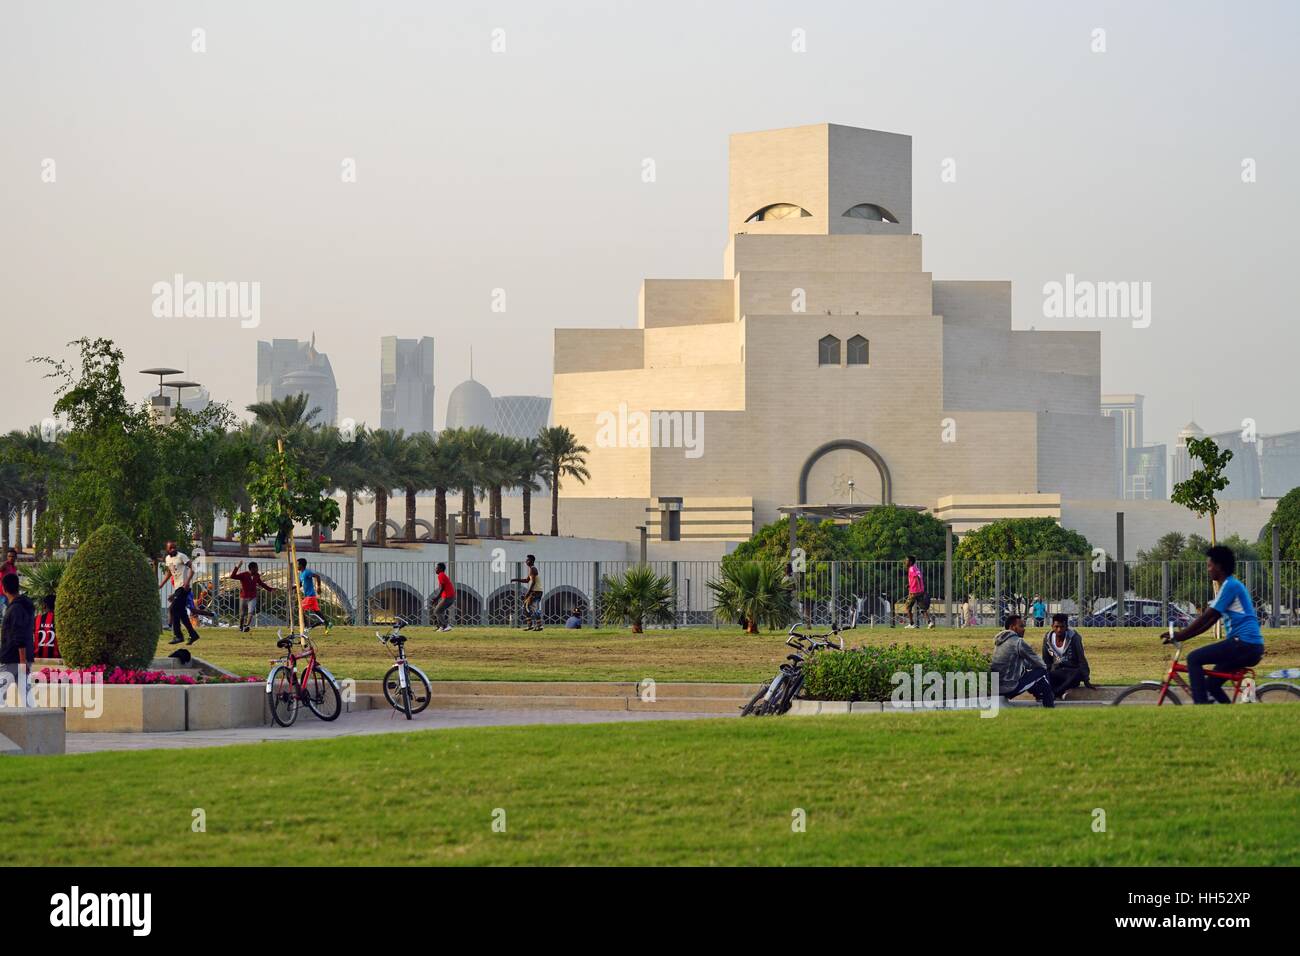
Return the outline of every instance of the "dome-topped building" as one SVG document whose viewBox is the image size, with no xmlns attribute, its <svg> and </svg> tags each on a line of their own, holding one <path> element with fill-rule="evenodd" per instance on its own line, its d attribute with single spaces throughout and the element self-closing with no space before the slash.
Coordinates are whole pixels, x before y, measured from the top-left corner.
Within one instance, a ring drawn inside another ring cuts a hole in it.
<svg viewBox="0 0 1300 956">
<path fill-rule="evenodd" d="M 482 427 L 490 430 L 495 428 L 496 420 L 494 401 L 490 391 L 482 384 L 471 378 L 455 387 L 449 396 L 446 415 L 446 428 L 459 428 Z"/>
</svg>

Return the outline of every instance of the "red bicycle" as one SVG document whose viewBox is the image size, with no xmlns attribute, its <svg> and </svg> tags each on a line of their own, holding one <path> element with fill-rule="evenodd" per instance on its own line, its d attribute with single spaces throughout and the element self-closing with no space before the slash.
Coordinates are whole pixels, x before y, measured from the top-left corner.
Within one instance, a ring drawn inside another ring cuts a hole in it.
<svg viewBox="0 0 1300 956">
<path fill-rule="evenodd" d="M 301 635 L 285 637 L 277 630 L 277 646 L 285 650 L 285 656 L 271 661 L 272 668 L 267 677 L 266 690 L 273 720 L 278 725 L 289 728 L 297 718 L 302 702 L 319 718 L 326 721 L 335 720 L 341 712 L 341 692 L 337 680 L 318 662 L 314 645 L 310 638 L 311 628 L 306 628 Z M 295 638 L 300 639 L 306 653 L 295 654 L 293 650 Z M 306 662 L 300 675 L 296 666 L 301 660 Z"/>
<path fill-rule="evenodd" d="M 1174 645 L 1175 650 L 1163 682 L 1144 681 L 1124 689 L 1112 701 L 1112 705 L 1154 704 L 1158 706 L 1165 702 L 1180 706 L 1184 700 L 1170 687 L 1174 682 L 1191 696 L 1191 688 L 1183 676 L 1188 670 L 1187 664 L 1180 662 L 1182 643 L 1164 636 L 1163 643 Z M 1254 667 L 1247 667 L 1226 671 L 1211 669 L 1205 671 L 1206 678 L 1220 678 L 1235 685 L 1230 702 L 1287 703 L 1300 703 L 1300 688 L 1290 684 L 1277 682 L 1256 685 Z"/>
</svg>

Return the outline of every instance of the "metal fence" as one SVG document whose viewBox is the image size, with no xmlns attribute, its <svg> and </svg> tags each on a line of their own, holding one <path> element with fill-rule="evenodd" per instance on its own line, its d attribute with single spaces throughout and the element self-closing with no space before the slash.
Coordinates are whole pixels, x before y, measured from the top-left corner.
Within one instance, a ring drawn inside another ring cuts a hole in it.
<svg viewBox="0 0 1300 956">
<path fill-rule="evenodd" d="M 929 598 L 929 608 L 912 610 L 918 624 L 940 627 L 991 626 L 1013 611 L 1031 618 L 1064 612 L 1078 626 L 1182 626 L 1213 598 L 1204 563 L 1084 560 L 919 562 Z M 330 623 L 387 624 L 397 617 L 428 624 L 438 591 L 435 561 L 363 560 L 348 556 L 312 554 L 308 566 L 321 577 L 320 601 Z M 907 574 L 902 561 L 810 562 L 792 581 L 802 619 L 812 625 L 898 626 L 906 622 Z M 526 576 L 522 561 L 457 561 L 450 570 L 456 592 L 454 621 L 460 626 L 508 626 L 519 622 L 524 585 L 513 582 Z M 599 622 L 606 582 L 638 564 L 634 561 L 539 561 L 544 624 L 562 624 L 576 608 L 586 627 Z M 1300 626 L 1300 561 L 1240 561 L 1236 573 L 1250 592 L 1265 626 Z M 648 566 L 671 582 L 675 603 L 672 627 L 727 624 L 717 619 L 710 582 L 721 579 L 721 561 L 651 561 Z M 193 589 L 200 613 L 220 624 L 235 625 L 238 615 L 240 583 L 228 577 L 236 561 L 207 557 L 197 566 Z M 258 560 L 261 576 L 276 592 L 259 592 L 258 626 L 290 624 L 290 606 L 286 588 L 294 579 L 286 560 Z M 170 587 L 163 591 L 164 620 Z M 1122 605 L 1115 597 L 1123 589 Z"/>
</svg>

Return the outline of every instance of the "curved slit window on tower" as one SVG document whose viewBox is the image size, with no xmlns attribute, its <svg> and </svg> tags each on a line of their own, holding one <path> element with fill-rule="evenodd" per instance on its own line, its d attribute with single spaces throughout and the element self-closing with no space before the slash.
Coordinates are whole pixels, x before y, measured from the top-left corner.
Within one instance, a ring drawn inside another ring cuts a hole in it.
<svg viewBox="0 0 1300 956">
<path fill-rule="evenodd" d="M 880 205 L 872 203 L 861 203 L 851 207 L 843 213 L 843 217 L 898 224 L 898 218 Z"/>
<path fill-rule="evenodd" d="M 747 218 L 746 222 L 772 221 L 785 219 L 811 217 L 811 213 L 802 207 L 795 204 L 783 203 L 775 203 L 764 207 L 756 211 Z"/>
</svg>

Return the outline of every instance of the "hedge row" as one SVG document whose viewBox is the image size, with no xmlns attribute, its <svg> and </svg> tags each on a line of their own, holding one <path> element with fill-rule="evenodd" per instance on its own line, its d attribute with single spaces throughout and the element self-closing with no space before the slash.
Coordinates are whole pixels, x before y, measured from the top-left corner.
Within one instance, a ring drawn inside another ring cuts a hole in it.
<svg viewBox="0 0 1300 956">
<path fill-rule="evenodd" d="M 934 648 L 904 644 L 891 644 L 887 646 L 870 646 L 843 652 L 827 651 L 819 653 L 804 665 L 803 697 L 816 700 L 888 701 L 896 686 L 891 677 L 898 672 L 912 673 L 918 663 L 924 672 L 952 673 L 987 672 L 991 663 L 989 655 L 970 648 Z"/>
</svg>

